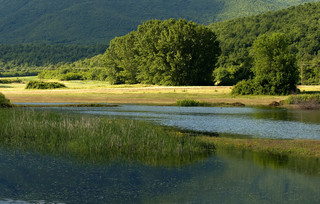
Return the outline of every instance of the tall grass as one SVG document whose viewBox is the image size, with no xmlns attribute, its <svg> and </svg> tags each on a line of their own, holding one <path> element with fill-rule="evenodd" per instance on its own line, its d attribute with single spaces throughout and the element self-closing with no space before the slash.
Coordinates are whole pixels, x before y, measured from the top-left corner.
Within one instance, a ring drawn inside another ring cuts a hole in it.
<svg viewBox="0 0 320 204">
<path fill-rule="evenodd" d="M 183 136 L 179 133 L 169 132 L 160 127 L 156 127 L 148 123 L 130 120 L 117 120 L 108 118 L 76 115 L 61 114 L 50 112 L 42 112 L 23 109 L 15 109 L 11 110 L 3 109 L 0 112 L 0 141 L 3 146 L 52 154 L 67 155 L 90 161 L 106 161 L 119 159 L 139 161 L 151 165 L 182 165 L 208 156 L 210 147 L 201 142 L 196 138 Z"/>
<path fill-rule="evenodd" d="M 285 103 L 290 104 L 294 104 L 298 105 L 302 108 L 307 109 L 319 109 L 320 107 L 320 94 L 303 94 L 301 95 L 295 95 L 288 97 L 285 101 Z"/>
</svg>

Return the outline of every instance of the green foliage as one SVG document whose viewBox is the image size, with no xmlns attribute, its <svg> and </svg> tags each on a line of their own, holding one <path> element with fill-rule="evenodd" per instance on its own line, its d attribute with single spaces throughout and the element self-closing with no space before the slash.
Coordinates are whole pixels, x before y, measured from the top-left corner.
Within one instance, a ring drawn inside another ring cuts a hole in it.
<svg viewBox="0 0 320 204">
<path fill-rule="evenodd" d="M 0 79 L 0 84 L 4 84 L 17 83 L 22 83 L 22 80 L 17 78 L 18 79 Z"/>
<path fill-rule="evenodd" d="M 303 94 L 299 95 L 293 95 L 288 97 L 285 102 L 288 104 L 299 104 L 303 103 L 312 102 L 320 104 L 320 94 Z"/>
<path fill-rule="evenodd" d="M 250 79 L 248 80 L 243 80 L 237 83 L 233 88 L 231 93 L 234 95 L 252 95 L 257 93 L 257 90 L 260 90 L 260 88 L 257 88 L 254 80 Z"/>
<path fill-rule="evenodd" d="M 299 77 L 298 69 L 296 63 L 296 59 L 294 54 L 290 54 L 288 47 L 289 45 L 289 40 L 285 34 L 275 33 L 270 35 L 266 34 L 261 36 L 255 41 L 251 50 L 251 54 L 254 60 L 254 64 L 252 71 L 254 74 L 254 78 L 251 80 L 239 82 L 237 86 L 234 87 L 233 94 L 240 94 L 245 95 L 250 94 L 273 95 L 287 95 L 291 93 L 296 91 L 296 85 L 298 81 Z"/>
<path fill-rule="evenodd" d="M 105 61 L 107 69 L 108 80 L 112 83 L 141 83 L 167 85 L 204 85 L 212 83 L 212 73 L 215 64 L 220 53 L 219 43 L 217 42 L 215 34 L 207 28 L 201 25 L 181 19 L 177 20 L 171 19 L 166 21 L 154 20 L 148 21 L 139 26 L 137 31 L 134 31 L 125 36 L 112 40 L 105 54 Z"/>
<path fill-rule="evenodd" d="M 177 100 L 176 103 L 177 106 L 187 107 L 198 106 L 211 106 L 211 104 L 207 102 L 204 102 L 191 99 L 183 99 L 181 100 Z"/>
<path fill-rule="evenodd" d="M 304 109 L 320 109 L 320 94 L 303 94 L 301 95 L 293 95 L 287 98 L 285 101 L 286 104 L 293 104 L 298 106 L 299 108 Z"/>
<path fill-rule="evenodd" d="M 90 58 L 98 54 L 105 52 L 107 45 L 57 45 L 35 44 L 9 45 L 0 45 L 0 76 L 4 77 L 25 76 L 35 76 L 45 68 L 50 68 L 50 69 L 58 67 L 64 64 L 69 64 L 81 60 L 85 61 L 85 58 Z"/>
<path fill-rule="evenodd" d="M 35 81 L 29 81 L 27 85 L 26 84 L 26 89 L 53 89 L 62 88 L 66 88 L 66 86 L 64 84 L 56 82 L 51 82 Z"/>
<path fill-rule="evenodd" d="M 320 3 L 313 3 L 294 7 L 274 12 L 269 12 L 260 15 L 242 18 L 238 18 L 228 21 L 211 24 L 209 27 L 216 33 L 221 47 L 222 53 L 218 62 L 218 69 L 214 72 L 215 81 L 223 85 L 232 85 L 236 82 L 244 79 L 248 79 L 252 77 L 251 69 L 253 65 L 252 57 L 249 54 L 254 41 L 260 36 L 264 34 L 279 33 L 286 33 L 290 44 L 288 49 L 297 55 L 297 59 L 299 63 L 308 64 L 313 64 L 304 68 L 308 69 L 304 78 L 304 82 L 311 84 L 319 83 L 317 76 L 319 76 L 319 60 L 314 60 L 314 58 L 319 58 L 317 55 L 320 48 L 319 33 L 320 35 L 320 23 L 318 19 L 320 11 Z"/>
<path fill-rule="evenodd" d="M 196 138 L 192 137 L 184 136 L 178 133 L 168 131 L 163 128 L 155 126 L 151 124 L 133 120 L 116 120 L 107 118 L 75 115 L 61 114 L 51 112 L 26 110 L 0 110 L 0 116 L 1 120 L 0 127 L 0 145 L 24 150 L 54 154 L 65 156 L 72 156 L 76 158 L 92 162 L 97 162 L 115 160 L 119 159 L 132 161 L 139 161 L 151 165 L 162 165 L 171 166 L 184 165 L 191 162 L 196 159 L 203 158 L 209 155 L 210 145 L 205 145 Z"/>
<path fill-rule="evenodd" d="M 296 63 L 296 58 L 294 54 L 290 54 L 288 49 L 289 43 L 288 37 L 284 34 L 276 33 L 275 34 L 269 35 L 266 34 L 259 37 L 254 43 L 252 48 L 251 53 L 254 59 L 254 65 L 252 69 L 254 76 L 254 81 L 259 84 L 260 89 L 259 94 L 280 95 L 287 95 L 291 93 L 296 91 L 296 85 L 298 82 L 299 76 L 298 69 Z"/>
<path fill-rule="evenodd" d="M 1 92 L 0 95 L 0 108 L 5 108 L 12 107 L 12 103 L 11 105 L 9 98 L 8 100 Z"/>
<path fill-rule="evenodd" d="M 152 19 L 187 18 L 189 20 L 208 25 L 210 23 L 242 16 L 246 16 L 287 7 L 291 5 L 295 5 L 307 2 L 312 2 L 317 0 L 212 0 L 190 0 L 186 1 L 176 0 L 167 1 L 161 0 L 145 1 L 147 0 L 137 0 L 133 2 L 128 0 L 119 0 L 115 1 L 107 0 L 64 0 L 46 1 L 40 0 L 16 1 L 2 0 L 0 6 L 0 43 L 48 43 L 91 44 L 108 42 L 116 36 L 121 36 L 131 31 L 142 22 Z"/>
<path fill-rule="evenodd" d="M 38 76 L 41 79 L 56 79 L 68 81 L 69 80 L 98 80 L 102 81 L 106 80 L 107 76 L 107 75 L 103 61 L 102 56 L 104 55 L 98 55 L 91 58 L 87 58 L 83 60 L 80 60 L 70 64 L 68 63 L 60 65 L 57 69 L 45 69 L 41 71 Z"/>
</svg>

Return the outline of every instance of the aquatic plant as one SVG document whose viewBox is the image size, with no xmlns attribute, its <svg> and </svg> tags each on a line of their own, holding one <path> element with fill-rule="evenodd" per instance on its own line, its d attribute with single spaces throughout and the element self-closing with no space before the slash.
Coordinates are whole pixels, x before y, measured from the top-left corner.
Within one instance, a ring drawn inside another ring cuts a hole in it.
<svg viewBox="0 0 320 204">
<path fill-rule="evenodd" d="M 63 84 L 58 82 L 52 82 L 36 81 L 29 81 L 27 85 L 26 84 L 26 89 L 52 89 L 61 88 L 65 88 L 67 87 Z"/>
<path fill-rule="evenodd" d="M 294 104 L 299 105 L 300 108 L 309 109 L 315 109 L 320 108 L 320 94 L 302 94 L 300 95 L 293 95 L 289 97 L 285 100 L 285 103 L 290 104 Z"/>
<path fill-rule="evenodd" d="M 3 146 L 52 154 L 73 156 L 80 159 L 94 162 L 115 160 L 119 159 L 132 161 L 140 161 L 147 164 L 154 165 L 164 165 L 168 166 L 177 165 L 182 165 L 208 156 L 212 145 L 207 145 L 196 138 L 185 136 L 176 132 L 171 132 L 162 128 L 143 122 L 131 120 L 105 118 L 105 117 L 84 116 L 73 114 L 65 114 L 50 112 L 43 112 L 24 109 L 16 109 L 12 110 L 0 110 L 0 141 Z"/>
</svg>

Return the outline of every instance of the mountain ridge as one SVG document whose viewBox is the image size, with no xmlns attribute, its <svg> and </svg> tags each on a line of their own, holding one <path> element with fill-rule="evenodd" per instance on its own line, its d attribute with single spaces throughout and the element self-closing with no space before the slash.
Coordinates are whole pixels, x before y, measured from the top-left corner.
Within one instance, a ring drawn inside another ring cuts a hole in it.
<svg viewBox="0 0 320 204">
<path fill-rule="evenodd" d="M 66 1 L 62 0 L 49 1 L 35 0 L 0 0 L 0 43 L 5 44 L 34 43 L 61 44 L 91 44 L 102 43 L 106 44 L 115 37 L 125 35 L 147 20 L 154 19 L 183 18 L 207 25 L 211 23 L 236 17 L 251 15 L 271 10 L 276 10 L 282 8 L 307 2 L 313 2 L 317 0 L 287 0 L 283 1 L 277 0 L 184 0 L 157 0 L 153 1 L 139 0 L 134 1 L 130 0 L 70 0 Z"/>
</svg>

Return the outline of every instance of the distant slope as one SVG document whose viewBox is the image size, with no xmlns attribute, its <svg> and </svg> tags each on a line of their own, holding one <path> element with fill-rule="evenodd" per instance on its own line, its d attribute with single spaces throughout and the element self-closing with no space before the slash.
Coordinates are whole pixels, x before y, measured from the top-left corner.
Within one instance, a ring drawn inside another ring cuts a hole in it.
<svg viewBox="0 0 320 204">
<path fill-rule="evenodd" d="M 77 44 L 107 43 L 116 36 L 124 35 L 133 30 L 140 24 L 146 20 L 153 19 L 184 18 L 208 25 L 210 23 L 241 16 L 245 16 L 282 8 L 307 2 L 312 2 L 317 0 L 152 0 L 75 0 L 0 0 L 0 43 L 5 44 L 32 43 L 45 43 L 54 44 L 58 43 Z"/>
<path fill-rule="evenodd" d="M 214 72 L 216 72 L 217 81 L 222 81 L 224 85 L 231 85 L 244 78 L 249 77 L 250 68 L 252 64 L 249 54 L 251 46 L 258 36 L 267 33 L 285 33 L 290 37 L 292 45 L 290 47 L 291 51 L 297 54 L 297 56 L 299 63 L 303 63 L 320 64 L 320 3 L 312 3 L 289 8 L 274 12 L 269 12 L 255 16 L 239 18 L 223 22 L 211 24 L 209 27 L 216 32 L 222 51 L 222 56 L 220 57 L 219 64 L 220 68 Z M 317 68 L 313 70 L 319 70 Z"/>
</svg>

